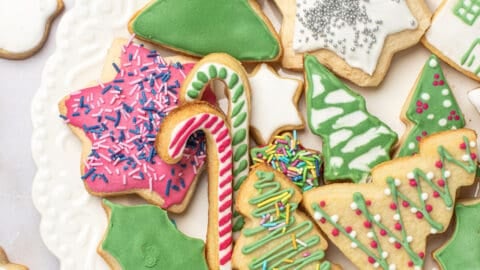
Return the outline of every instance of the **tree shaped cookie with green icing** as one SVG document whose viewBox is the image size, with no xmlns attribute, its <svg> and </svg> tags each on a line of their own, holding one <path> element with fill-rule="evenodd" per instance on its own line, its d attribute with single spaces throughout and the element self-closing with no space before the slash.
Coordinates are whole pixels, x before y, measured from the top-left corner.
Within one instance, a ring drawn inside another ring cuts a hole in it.
<svg viewBox="0 0 480 270">
<path fill-rule="evenodd" d="M 221 52 L 230 54 L 241 61 L 275 61 L 281 56 L 282 50 L 277 33 L 255 0 L 153 0 L 147 6 L 142 9 L 130 20 L 129 27 L 130 32 L 135 34 L 138 38 L 184 53 L 194 56 L 204 56 L 211 53 Z"/>
<path fill-rule="evenodd" d="M 455 131 L 446 131 L 432 135 L 421 141 L 419 154 L 384 162 L 372 170 L 372 183 L 364 184 L 342 183 L 323 186 L 304 194 L 303 205 L 332 242 L 360 269 L 422 269 L 424 263 L 427 237 L 431 234 L 445 232 L 451 220 L 457 190 L 462 186 L 474 184 L 477 159 L 476 134 L 472 130 L 460 129 Z"/>
<path fill-rule="evenodd" d="M 456 222 L 455 230 L 451 239 L 440 248 L 433 253 L 435 259 L 439 264 L 442 270 L 471 269 L 480 269 L 480 202 L 479 198 L 474 200 L 462 201 L 457 203 L 455 208 Z"/>
<path fill-rule="evenodd" d="M 313 222 L 308 219 L 298 208 L 299 204 L 302 199 L 302 192 L 282 174 L 263 164 L 253 168 L 244 184 L 240 187 L 236 208 L 245 217 L 246 223 L 234 247 L 233 260 L 233 269 L 320 269 L 325 270 L 337 268 L 324 259 L 325 251 L 328 245 Z"/>
<path fill-rule="evenodd" d="M 418 152 L 418 145 L 422 138 L 431 134 L 442 131 L 461 128 L 465 126 L 463 115 L 450 87 L 449 86 L 444 75 L 439 61 L 436 56 L 432 55 L 427 61 L 421 73 L 417 79 L 416 83 L 403 108 L 401 119 L 407 126 L 407 131 L 401 141 L 402 145 L 398 151 L 398 156 L 408 156 Z"/>
<path fill-rule="evenodd" d="M 364 98 L 350 89 L 322 65 L 314 56 L 306 55 L 304 65 L 305 69 L 307 116 L 308 125 L 313 133 L 321 137 L 323 142 L 323 152 L 325 164 L 324 179 L 328 181 L 341 180 L 351 180 L 355 182 L 361 182 L 366 180 L 374 166 L 390 159 L 390 150 L 397 140 L 397 135 L 389 127 L 367 111 Z"/>
<path fill-rule="evenodd" d="M 117 204 L 104 200 L 103 205 L 109 218 L 109 222 L 106 234 L 103 239 L 98 248 L 99 253 L 113 269 L 118 270 L 165 269 L 178 270 L 191 269 L 193 264 L 197 270 L 208 269 L 204 255 L 204 245 L 203 241 L 189 237 L 180 232 L 172 223 L 164 210 L 152 205 L 147 205 L 125 206 Z"/>
</svg>

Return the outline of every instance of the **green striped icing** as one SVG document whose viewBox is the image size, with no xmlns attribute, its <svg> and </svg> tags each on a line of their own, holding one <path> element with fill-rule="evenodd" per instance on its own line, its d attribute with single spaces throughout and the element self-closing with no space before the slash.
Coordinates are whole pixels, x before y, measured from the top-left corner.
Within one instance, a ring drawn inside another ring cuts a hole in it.
<svg viewBox="0 0 480 270">
<path fill-rule="evenodd" d="M 390 159 L 390 151 L 397 140 L 397 135 L 389 127 L 367 111 L 364 98 L 350 89 L 322 65 L 318 61 L 315 57 L 306 55 L 305 60 L 305 69 L 307 84 L 307 117 L 309 126 L 313 133 L 321 137 L 323 142 L 323 151 L 325 162 L 324 178 L 328 181 L 341 180 L 351 180 L 355 182 L 361 182 L 366 180 L 374 166 Z"/>
</svg>

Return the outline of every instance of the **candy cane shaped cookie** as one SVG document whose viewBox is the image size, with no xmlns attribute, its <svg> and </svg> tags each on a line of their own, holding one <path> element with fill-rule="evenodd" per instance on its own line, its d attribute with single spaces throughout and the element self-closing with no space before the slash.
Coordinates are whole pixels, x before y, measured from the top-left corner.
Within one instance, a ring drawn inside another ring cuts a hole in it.
<svg viewBox="0 0 480 270">
<path fill-rule="evenodd" d="M 215 53 L 207 56 L 197 63 L 185 80 L 181 88 L 179 96 L 180 104 L 202 99 L 205 88 L 213 81 L 218 80 L 223 82 L 226 86 L 225 91 L 229 101 L 228 120 L 232 130 L 232 142 L 234 159 L 233 164 L 234 190 L 237 190 L 248 174 L 249 162 L 248 152 L 249 144 L 249 134 L 248 130 L 249 126 L 250 102 L 250 88 L 249 81 L 244 68 L 236 59 L 227 54 L 219 53 Z"/>
<path fill-rule="evenodd" d="M 180 160 L 188 139 L 196 131 L 202 130 L 206 133 L 209 182 L 209 217 L 206 246 L 208 264 L 210 269 L 231 269 L 232 244 L 232 196 L 233 192 L 232 185 L 233 178 L 232 173 L 232 162 L 233 158 L 231 138 L 229 128 L 224 114 L 206 102 L 194 102 L 179 107 L 171 112 L 165 119 L 156 140 L 156 149 L 162 159 L 169 163 L 174 163 Z"/>
</svg>

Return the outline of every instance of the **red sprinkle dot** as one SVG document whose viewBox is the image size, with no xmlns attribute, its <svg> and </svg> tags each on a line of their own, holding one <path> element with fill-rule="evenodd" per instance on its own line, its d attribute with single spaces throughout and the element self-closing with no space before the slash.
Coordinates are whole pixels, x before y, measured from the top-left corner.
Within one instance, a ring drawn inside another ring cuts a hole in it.
<svg viewBox="0 0 480 270">
<path fill-rule="evenodd" d="M 319 205 L 321 206 L 319 207 L 323 207 L 322 208 L 326 206 L 326 205 L 325 201 L 321 200 L 323 201 L 320 201 Z"/>
<path fill-rule="evenodd" d="M 370 246 L 373 248 L 377 248 L 378 246 L 377 242 L 375 241 L 371 241 Z"/>
<path fill-rule="evenodd" d="M 460 120 L 460 116 L 456 115 L 455 118 L 456 121 Z"/>
<path fill-rule="evenodd" d="M 424 252 L 419 252 L 419 254 L 418 254 L 420 258 L 422 258 L 423 259 L 425 255 Z"/>
<path fill-rule="evenodd" d="M 453 116 L 448 116 L 448 120 L 451 121 L 453 120 Z"/>
<path fill-rule="evenodd" d="M 397 222 L 396 224 L 395 222 L 394 228 L 399 231 L 403 228 L 402 227 L 401 224 Z"/>
<path fill-rule="evenodd" d="M 475 160 L 477 157 L 478 156 L 474 153 L 471 153 L 470 155 L 472 160 Z"/>
<path fill-rule="evenodd" d="M 397 209 L 397 205 L 396 204 L 392 202 L 390 205 L 390 209 L 395 210 Z"/>
<path fill-rule="evenodd" d="M 383 236 L 387 235 L 387 232 L 383 229 L 382 228 L 379 232 L 381 236 Z"/>
<path fill-rule="evenodd" d="M 364 227 L 369 228 L 373 227 L 372 226 L 371 222 L 370 221 L 366 221 L 363 223 Z"/>
<path fill-rule="evenodd" d="M 439 79 L 440 77 L 441 76 L 437 73 L 433 75 L 435 76 L 434 77 L 435 79 Z"/>
<path fill-rule="evenodd" d="M 433 192 L 433 197 L 436 198 L 440 197 L 440 194 L 436 191 Z"/>
<path fill-rule="evenodd" d="M 417 114 L 422 114 L 423 113 L 423 109 L 421 108 L 417 108 L 416 110 Z"/>
<path fill-rule="evenodd" d="M 371 206 L 372 203 L 371 200 L 366 200 L 366 204 L 367 206 Z"/>
<path fill-rule="evenodd" d="M 409 267 L 413 267 L 414 265 L 412 261 L 409 261 L 408 264 Z"/>
<path fill-rule="evenodd" d="M 400 249 L 402 247 L 400 243 L 399 242 L 395 242 L 394 245 L 396 249 Z"/>
<path fill-rule="evenodd" d="M 410 186 L 415 187 L 417 186 L 417 183 L 415 179 L 410 179 L 409 182 Z"/>
<path fill-rule="evenodd" d="M 423 218 L 423 214 L 419 211 L 416 212 L 416 216 L 418 219 L 422 219 Z"/>
<path fill-rule="evenodd" d="M 429 212 L 429 213 L 433 210 L 433 206 L 429 204 L 428 203 L 425 207 L 427 212 Z"/>
<path fill-rule="evenodd" d="M 460 149 L 465 150 L 466 148 L 466 144 L 464 143 L 462 143 L 459 145 Z"/>
<path fill-rule="evenodd" d="M 369 256 L 368 258 L 368 262 L 371 264 L 374 264 L 376 261 L 374 258 Z"/>
<path fill-rule="evenodd" d="M 332 233 L 333 236 L 337 237 L 339 234 L 339 230 L 336 228 L 334 228 L 331 233 Z"/>
<path fill-rule="evenodd" d="M 440 187 L 444 187 L 445 185 L 445 181 L 443 179 L 439 179 L 437 182 Z"/>
<path fill-rule="evenodd" d="M 444 85 L 444 81 L 442 80 L 440 80 L 439 83 L 439 85 Z"/>
<path fill-rule="evenodd" d="M 416 102 L 416 106 L 421 107 L 423 104 L 423 102 L 419 100 Z"/>
<path fill-rule="evenodd" d="M 456 115 L 456 110 L 453 110 L 449 113 L 452 115 Z"/>
<path fill-rule="evenodd" d="M 424 103 L 422 107 L 424 110 L 427 110 L 429 107 L 428 103 Z"/>
<path fill-rule="evenodd" d="M 320 220 L 320 221 L 323 225 L 326 221 L 326 219 L 322 217 Z"/>
<path fill-rule="evenodd" d="M 346 232 L 348 233 L 352 232 L 352 227 L 351 226 L 347 226 L 345 229 Z"/>
<path fill-rule="evenodd" d="M 402 206 L 407 207 L 409 206 L 409 203 L 406 201 L 402 201 Z"/>
<path fill-rule="evenodd" d="M 428 135 L 427 131 L 422 131 L 422 136 L 427 136 Z"/>
<path fill-rule="evenodd" d="M 441 162 L 440 160 L 435 162 L 435 166 L 438 168 L 442 168 L 443 166 L 442 160 Z"/>
<path fill-rule="evenodd" d="M 363 212 L 359 209 L 358 209 L 354 212 L 358 215 L 361 215 L 362 213 Z"/>
<path fill-rule="evenodd" d="M 433 86 L 438 86 L 438 82 L 436 81 L 434 81 L 433 84 Z"/>
<path fill-rule="evenodd" d="M 416 136 L 416 140 L 419 141 L 421 141 L 421 136 Z"/>
</svg>

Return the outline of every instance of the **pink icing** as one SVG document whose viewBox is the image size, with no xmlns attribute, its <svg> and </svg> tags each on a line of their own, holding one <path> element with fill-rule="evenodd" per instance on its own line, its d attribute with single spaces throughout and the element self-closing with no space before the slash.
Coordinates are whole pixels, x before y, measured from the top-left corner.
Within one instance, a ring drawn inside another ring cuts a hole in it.
<svg viewBox="0 0 480 270">
<path fill-rule="evenodd" d="M 168 64 L 154 51 L 149 50 L 140 45 L 130 43 L 124 48 L 119 66 L 114 66 L 118 73 L 113 81 L 93 87 L 83 89 L 71 95 L 65 102 L 67 113 L 63 117 L 68 124 L 83 129 L 87 137 L 92 143 L 91 153 L 85 161 L 82 178 L 93 193 L 130 193 L 140 190 L 149 190 L 159 195 L 164 201 L 162 207 L 167 208 L 175 204 L 182 203 L 190 186 L 197 176 L 199 168 L 204 165 L 205 157 L 204 137 L 198 133 L 190 139 L 180 162 L 174 165 L 167 164 L 157 155 L 153 144 L 160 125 L 166 114 L 176 107 L 181 84 L 195 64 Z M 210 91 L 208 101 L 215 104 L 215 96 Z"/>
</svg>

